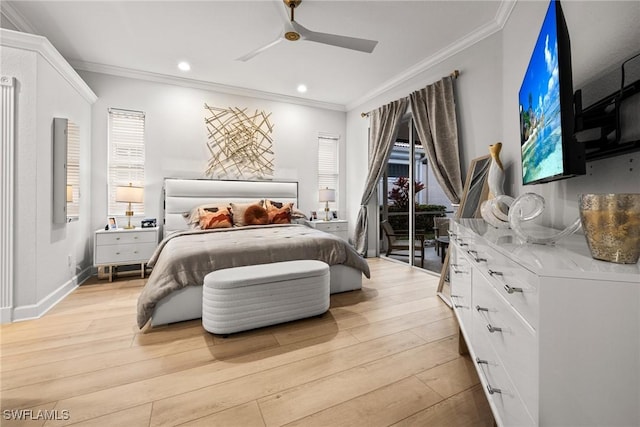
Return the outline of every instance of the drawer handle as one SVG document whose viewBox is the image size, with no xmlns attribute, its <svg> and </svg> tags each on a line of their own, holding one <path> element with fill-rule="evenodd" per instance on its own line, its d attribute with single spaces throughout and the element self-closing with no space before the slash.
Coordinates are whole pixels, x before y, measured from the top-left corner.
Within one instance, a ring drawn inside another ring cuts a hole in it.
<svg viewBox="0 0 640 427">
<path fill-rule="evenodd" d="M 453 232 L 450 229 L 448 232 L 450 237 L 453 237 L 455 239 L 457 238 L 457 234 Z"/>
<path fill-rule="evenodd" d="M 137 249 L 135 252 L 134 250 L 134 254 L 138 254 L 138 253 Z"/>
<path fill-rule="evenodd" d="M 138 239 L 138 236 L 134 236 L 134 239 Z"/>
<path fill-rule="evenodd" d="M 454 273 L 454 274 L 458 274 L 463 272 L 463 271 L 458 269 L 459 265 L 455 264 L 450 264 L 451 268 Z"/>
<path fill-rule="evenodd" d="M 479 263 L 480 262 L 487 262 L 487 259 L 479 257 L 478 254 L 478 252 L 474 250 L 467 250 L 467 253 L 471 255 L 474 260 L 475 261 Z"/>
<path fill-rule="evenodd" d="M 116 255 L 120 255 L 120 252 L 116 252 Z"/>
<path fill-rule="evenodd" d="M 503 273 L 498 271 L 496 271 L 489 269 L 488 272 L 490 276 L 503 276 Z"/>
<path fill-rule="evenodd" d="M 120 240 L 120 237 L 116 237 L 116 240 Z"/>
<path fill-rule="evenodd" d="M 498 327 L 495 327 L 490 324 L 487 324 L 487 329 L 488 329 L 490 333 L 498 332 L 502 332 L 502 328 Z"/>
<path fill-rule="evenodd" d="M 456 308 L 468 308 L 468 306 L 458 304 L 454 304 L 453 307 Z M 463 298 L 462 296 L 456 295 L 451 295 L 451 298 Z"/>
<path fill-rule="evenodd" d="M 502 332 L 502 328 L 493 326 L 491 324 L 487 324 L 487 329 L 488 329 L 490 333 L 498 332 Z M 489 312 L 489 309 L 478 305 L 475 306 L 477 307 L 475 307 L 478 312 Z"/>
<path fill-rule="evenodd" d="M 470 246 L 468 244 L 463 242 L 462 240 L 457 240 L 460 242 L 459 245 L 461 247 L 466 247 Z"/>
<path fill-rule="evenodd" d="M 497 388 L 492 387 L 490 384 L 487 384 L 487 387 L 486 387 L 489 394 L 491 394 L 491 395 L 495 393 L 502 394 L 502 390 Z"/>
<path fill-rule="evenodd" d="M 503 390 L 496 388 L 492 387 L 487 380 L 487 384 L 486 388 L 489 394 L 491 394 L 491 395 L 495 393 L 501 394 Z M 477 358 L 476 359 L 476 363 L 479 365 L 484 364 L 488 365 L 488 361 Z M 484 376 L 486 380 L 486 375 L 484 375 Z M 483 373 L 484 374 L 484 370 Z"/>
<path fill-rule="evenodd" d="M 523 288 L 515 287 L 513 287 L 507 284 L 505 284 L 504 287 L 507 293 L 512 294 L 515 292 L 523 293 Z"/>
</svg>

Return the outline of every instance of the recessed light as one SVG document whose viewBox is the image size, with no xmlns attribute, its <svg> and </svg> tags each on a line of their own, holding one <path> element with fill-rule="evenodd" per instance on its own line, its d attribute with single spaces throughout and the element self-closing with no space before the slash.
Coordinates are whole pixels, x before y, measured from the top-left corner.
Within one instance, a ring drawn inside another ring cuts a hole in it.
<svg viewBox="0 0 640 427">
<path fill-rule="evenodd" d="M 183 61 L 178 64 L 178 68 L 182 71 L 189 71 L 191 68 L 189 63 L 184 61 Z"/>
<path fill-rule="evenodd" d="M 302 84 L 300 84 L 299 86 L 298 84 L 297 90 L 299 93 L 303 93 L 307 92 L 307 88 L 306 85 Z"/>
</svg>

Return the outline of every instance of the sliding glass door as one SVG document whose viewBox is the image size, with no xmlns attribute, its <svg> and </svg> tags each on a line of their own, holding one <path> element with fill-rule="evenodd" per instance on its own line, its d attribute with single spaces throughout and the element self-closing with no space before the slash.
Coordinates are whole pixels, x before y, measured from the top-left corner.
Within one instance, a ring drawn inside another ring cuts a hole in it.
<svg viewBox="0 0 640 427">
<path fill-rule="evenodd" d="M 451 206 L 431 172 L 425 151 L 417 135 L 411 114 L 409 112 L 401 123 L 395 143 L 378 187 L 378 194 L 381 228 L 381 254 L 417 267 L 428 269 L 439 273 L 442 265 L 434 244 L 434 218 L 446 216 L 451 210 Z"/>
</svg>

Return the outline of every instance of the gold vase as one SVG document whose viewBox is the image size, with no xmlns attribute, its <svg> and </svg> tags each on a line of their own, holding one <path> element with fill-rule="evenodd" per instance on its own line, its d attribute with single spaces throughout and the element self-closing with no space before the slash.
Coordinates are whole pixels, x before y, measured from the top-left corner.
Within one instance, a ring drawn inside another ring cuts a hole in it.
<svg viewBox="0 0 640 427">
<path fill-rule="evenodd" d="M 640 256 L 640 194 L 582 194 L 579 199 L 580 211 L 580 218 L 587 242 L 593 258 L 616 263 L 627 264 L 632 264 L 637 262 Z"/>
</svg>

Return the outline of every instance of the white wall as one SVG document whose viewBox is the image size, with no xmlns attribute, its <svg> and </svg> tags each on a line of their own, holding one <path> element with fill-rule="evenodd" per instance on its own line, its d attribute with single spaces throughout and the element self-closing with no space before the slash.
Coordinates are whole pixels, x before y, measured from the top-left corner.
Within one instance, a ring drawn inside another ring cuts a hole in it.
<svg viewBox="0 0 640 427">
<path fill-rule="evenodd" d="M 91 223 L 95 229 L 105 225 L 107 213 L 107 113 L 110 107 L 144 111 L 146 115 L 145 217 L 154 217 L 162 221 L 162 185 L 164 177 L 203 178 L 209 156 L 204 118 L 206 114 L 204 104 L 223 108 L 232 107 L 246 108 L 250 111 L 261 110 L 272 113 L 270 119 L 275 128 L 272 134 L 275 159 L 275 179 L 299 181 L 299 208 L 308 215 L 310 210 L 319 210 L 317 175 L 317 141 L 319 132 L 333 134 L 341 137 L 342 158 L 344 158 L 346 125 L 344 112 L 335 111 L 274 101 L 238 96 L 191 88 L 90 72 L 80 72 L 83 78 L 99 97 L 93 108 L 92 199 Z M 341 218 L 345 212 L 345 191 L 343 182 L 340 194 Z M 346 168 L 346 162 L 341 162 L 342 173 Z M 122 213 L 126 210 L 123 204 Z"/>
<path fill-rule="evenodd" d="M 15 36 L 24 41 L 25 49 L 6 45 L 13 42 L 14 37 L 3 29 L 3 46 L 1 52 L 2 74 L 16 78 L 15 211 L 14 283 L 13 320 L 39 316 L 89 275 L 92 261 L 87 245 L 90 240 L 89 214 L 90 198 L 90 187 L 81 187 L 80 212 L 80 221 L 64 224 L 52 224 L 52 125 L 54 117 L 67 118 L 79 125 L 81 142 L 81 176 L 84 182 L 88 182 L 91 153 L 90 131 L 91 127 L 91 103 L 69 81 L 72 70 L 43 38 L 26 35 Z M 60 63 L 69 68 L 60 68 Z M 4 37 L 12 38 L 10 43 Z"/>
</svg>

